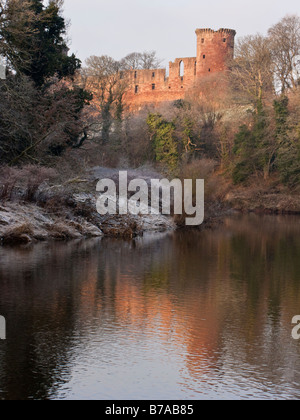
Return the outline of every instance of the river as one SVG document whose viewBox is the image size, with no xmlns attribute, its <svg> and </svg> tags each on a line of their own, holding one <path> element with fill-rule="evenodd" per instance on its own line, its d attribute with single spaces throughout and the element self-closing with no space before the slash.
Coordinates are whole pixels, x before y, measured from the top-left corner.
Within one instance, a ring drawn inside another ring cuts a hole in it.
<svg viewBox="0 0 300 420">
<path fill-rule="evenodd" d="M 223 225 L 216 230 L 177 232 L 146 235 L 131 241 L 107 239 L 52 243 L 42 243 L 31 246 L 14 248 L 0 248 L 0 314 L 6 318 L 7 339 L 0 341 L 0 399 L 238 399 L 269 398 L 288 399 L 300 397 L 300 342 L 292 338 L 292 318 L 300 313 L 300 218 L 295 216 L 275 216 L 237 215 L 226 218 Z"/>
</svg>

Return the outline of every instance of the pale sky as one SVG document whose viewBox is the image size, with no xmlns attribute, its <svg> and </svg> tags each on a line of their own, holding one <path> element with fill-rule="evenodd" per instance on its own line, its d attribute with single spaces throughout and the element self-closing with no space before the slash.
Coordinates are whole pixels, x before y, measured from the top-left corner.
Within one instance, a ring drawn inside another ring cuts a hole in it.
<svg viewBox="0 0 300 420">
<path fill-rule="evenodd" d="M 300 14 L 300 0 L 144 0 L 65 0 L 64 13 L 66 18 L 71 20 L 71 26 L 69 31 L 70 45 L 71 52 L 75 52 L 82 61 L 91 55 L 109 55 L 118 60 L 131 52 L 155 50 L 165 64 L 179 57 L 192 57 L 196 55 L 196 40 L 195 29 L 208 27 L 216 30 L 223 27 L 237 30 L 238 37 L 259 32 L 265 34 L 270 26 L 276 23 L 287 14 Z"/>
</svg>

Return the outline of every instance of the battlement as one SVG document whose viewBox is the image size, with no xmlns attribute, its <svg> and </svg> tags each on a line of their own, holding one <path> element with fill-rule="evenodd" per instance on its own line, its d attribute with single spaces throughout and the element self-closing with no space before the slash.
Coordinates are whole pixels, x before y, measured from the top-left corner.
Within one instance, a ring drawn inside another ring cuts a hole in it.
<svg viewBox="0 0 300 420">
<path fill-rule="evenodd" d="M 234 56 L 234 46 L 236 31 L 232 29 L 221 28 L 216 31 L 209 28 L 196 29 L 197 41 L 197 57 L 177 58 L 172 63 L 170 61 L 168 75 L 165 69 L 141 70 L 134 70 L 130 71 L 130 90 L 126 95 L 126 101 L 129 105 L 131 109 L 140 108 L 147 104 L 158 105 L 162 103 L 184 99 L 187 93 L 193 93 L 197 84 L 201 79 L 206 78 L 215 73 L 221 73 L 227 70 L 230 62 Z"/>
<path fill-rule="evenodd" d="M 236 35 L 236 31 L 232 29 L 222 28 L 216 31 L 210 28 L 198 28 L 200 29 L 196 29 L 196 31 L 195 31 L 198 36 L 198 34 L 209 33 L 224 33 L 229 34 L 234 36 Z"/>
</svg>

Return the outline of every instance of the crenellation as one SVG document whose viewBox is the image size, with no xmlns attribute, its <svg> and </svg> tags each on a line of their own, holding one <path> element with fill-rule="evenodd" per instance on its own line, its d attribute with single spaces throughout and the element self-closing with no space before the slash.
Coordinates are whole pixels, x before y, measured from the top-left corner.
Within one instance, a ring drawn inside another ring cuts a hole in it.
<svg viewBox="0 0 300 420">
<path fill-rule="evenodd" d="M 169 75 L 165 69 L 135 70 L 131 70 L 129 74 L 130 88 L 125 97 L 126 102 L 132 110 L 139 109 L 147 104 L 158 105 L 164 102 L 168 102 L 182 99 L 195 88 L 196 82 L 209 75 L 226 71 L 229 60 L 233 59 L 234 49 L 235 30 L 222 28 L 216 31 L 209 28 L 204 28 L 200 29 L 196 29 L 197 41 L 197 56 L 177 58 L 173 61 L 169 62 Z"/>
</svg>

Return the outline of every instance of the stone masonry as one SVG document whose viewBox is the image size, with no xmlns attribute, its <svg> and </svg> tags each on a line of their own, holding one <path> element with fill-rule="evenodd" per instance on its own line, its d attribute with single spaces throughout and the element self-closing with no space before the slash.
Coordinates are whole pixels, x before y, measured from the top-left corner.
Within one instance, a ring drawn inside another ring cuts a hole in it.
<svg viewBox="0 0 300 420">
<path fill-rule="evenodd" d="M 197 56 L 189 58 L 178 58 L 173 62 L 169 62 L 169 76 L 165 69 L 139 70 L 130 70 L 129 76 L 130 87 L 125 96 L 125 101 L 132 110 L 138 110 L 148 104 L 157 106 L 163 103 L 183 99 L 187 93 L 192 91 L 198 81 L 210 75 L 223 72 L 228 69 L 228 62 L 233 59 L 234 53 L 234 43 L 236 32 L 235 30 L 222 28 L 216 31 L 209 29 L 196 29 L 197 41 Z"/>
</svg>

